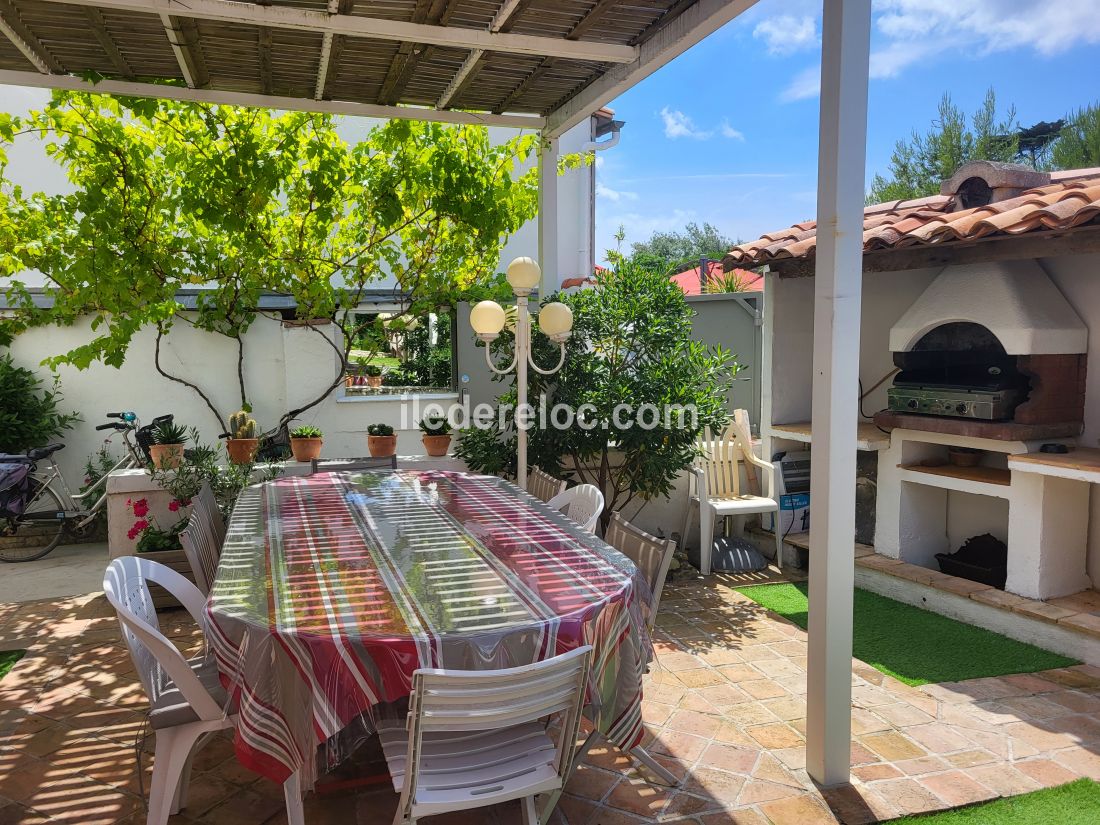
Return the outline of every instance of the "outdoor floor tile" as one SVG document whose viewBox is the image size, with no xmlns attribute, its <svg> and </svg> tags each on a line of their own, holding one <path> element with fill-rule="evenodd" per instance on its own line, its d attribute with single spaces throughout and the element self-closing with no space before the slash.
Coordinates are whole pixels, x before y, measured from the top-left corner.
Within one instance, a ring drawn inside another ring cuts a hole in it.
<svg viewBox="0 0 1100 825">
<path fill-rule="evenodd" d="M 669 583 L 656 637 L 659 656 L 645 680 L 644 745 L 681 783 L 674 789 L 646 782 L 647 771 L 614 747 L 599 741 L 571 779 L 549 825 L 634 825 L 663 822 L 691 825 L 754 825 L 827 822 L 864 823 L 1062 784 L 1082 775 L 1100 779 L 1100 669 L 1087 666 L 913 688 L 853 659 L 852 785 L 819 791 L 806 775 L 806 632 L 766 613 L 716 578 Z M 148 706 L 103 597 L 88 597 L 8 612 L 33 639 L 14 681 L 0 683 L 0 825 L 67 822 L 82 825 L 141 825 L 145 819 L 138 793 L 149 793 L 154 735 L 145 742 L 141 783 L 134 770 L 133 742 Z M 189 804 L 169 825 L 286 825 L 282 787 L 243 768 L 236 762 L 230 734 L 223 732 L 196 754 Z M 390 825 L 398 798 L 387 784 L 305 797 L 309 825 Z M 517 803 L 431 818 L 432 825 L 519 825 Z M 199 641 L 191 622 L 178 611 L 163 617 L 162 628 L 183 649 L 194 650 Z M 370 755 L 342 766 L 332 777 L 347 778 L 379 769 Z M 63 639 L 38 632 L 33 611 L 65 628 Z"/>
</svg>

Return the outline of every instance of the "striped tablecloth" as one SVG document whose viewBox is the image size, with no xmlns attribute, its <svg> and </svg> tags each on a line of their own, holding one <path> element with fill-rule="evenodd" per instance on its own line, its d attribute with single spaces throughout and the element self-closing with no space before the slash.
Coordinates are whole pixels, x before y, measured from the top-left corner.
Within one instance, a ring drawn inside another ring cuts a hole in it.
<svg viewBox="0 0 1100 825">
<path fill-rule="evenodd" d="M 387 714 L 401 713 L 416 668 L 488 669 L 522 665 L 592 643 L 596 652 L 586 714 L 610 740 L 627 749 L 639 743 L 642 732 L 640 714 L 642 675 L 652 653 L 641 609 L 649 597 L 647 585 L 627 558 L 511 484 L 494 477 L 445 472 L 401 471 L 370 473 L 330 473 L 283 479 L 246 489 L 236 505 L 207 608 L 210 644 L 239 716 L 235 747 L 242 764 L 281 783 L 296 769 L 307 784 L 315 780 L 319 745 L 322 766 L 338 763 Z"/>
</svg>

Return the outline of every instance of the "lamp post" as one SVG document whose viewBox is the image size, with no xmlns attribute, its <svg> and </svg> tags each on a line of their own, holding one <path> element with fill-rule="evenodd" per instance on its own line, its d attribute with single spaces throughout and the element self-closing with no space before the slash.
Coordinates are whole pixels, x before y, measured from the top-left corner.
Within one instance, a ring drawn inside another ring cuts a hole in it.
<svg viewBox="0 0 1100 825">
<path fill-rule="evenodd" d="M 573 322 L 572 313 L 567 305 L 557 302 L 549 303 L 541 309 L 538 317 L 540 331 L 560 346 L 560 356 L 557 365 L 550 369 L 542 369 L 534 362 L 531 351 L 531 318 L 528 308 L 528 296 L 541 279 L 541 269 L 535 261 L 527 257 L 519 257 L 510 263 L 505 274 L 517 300 L 517 317 L 513 358 L 506 368 L 497 367 L 492 360 L 489 344 L 498 337 L 506 322 L 506 311 L 495 301 L 481 301 L 471 309 L 470 324 L 479 339 L 485 343 L 486 363 L 493 372 L 503 375 L 516 371 L 517 405 L 514 420 L 517 431 L 517 482 L 521 488 L 526 489 L 527 479 L 527 443 L 528 409 L 527 390 L 528 366 L 543 375 L 551 375 L 561 369 L 565 359 L 565 343 L 570 336 Z"/>
</svg>

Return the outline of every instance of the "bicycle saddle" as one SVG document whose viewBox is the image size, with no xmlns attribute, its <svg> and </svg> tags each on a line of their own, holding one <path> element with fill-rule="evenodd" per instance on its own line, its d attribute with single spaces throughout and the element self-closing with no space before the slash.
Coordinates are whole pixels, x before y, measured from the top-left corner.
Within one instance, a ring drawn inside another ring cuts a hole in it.
<svg viewBox="0 0 1100 825">
<path fill-rule="evenodd" d="M 62 443 L 56 443 L 45 447 L 33 448 L 27 451 L 27 456 L 33 460 L 39 460 L 63 449 L 65 445 Z"/>
</svg>

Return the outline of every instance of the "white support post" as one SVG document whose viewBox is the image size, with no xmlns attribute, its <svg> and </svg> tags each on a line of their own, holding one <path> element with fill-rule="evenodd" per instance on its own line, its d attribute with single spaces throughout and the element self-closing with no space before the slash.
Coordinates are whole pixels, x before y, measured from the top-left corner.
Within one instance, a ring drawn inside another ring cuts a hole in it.
<svg viewBox="0 0 1100 825">
<path fill-rule="evenodd" d="M 813 426 L 811 492 L 812 522 L 810 551 L 807 722 L 807 771 L 823 787 L 847 783 L 850 776 L 852 613 L 853 608 L 857 406 L 862 270 L 862 242 L 871 0 L 824 0 L 819 140 L 817 246 L 815 293 L 812 420 Z"/>
<path fill-rule="evenodd" d="M 542 279 L 539 287 L 540 299 L 558 290 L 560 282 L 558 255 L 559 227 L 558 206 L 558 174 L 559 146 L 557 138 L 547 138 L 543 137 L 539 154 L 538 244 L 539 263 L 542 271 Z"/>
</svg>

